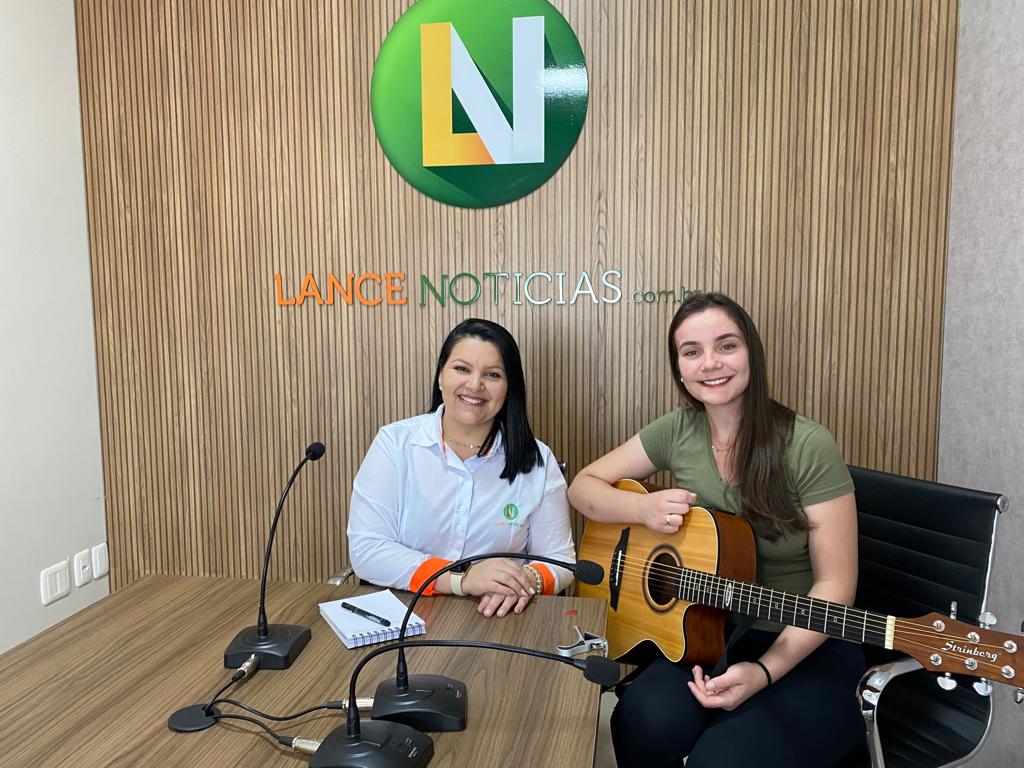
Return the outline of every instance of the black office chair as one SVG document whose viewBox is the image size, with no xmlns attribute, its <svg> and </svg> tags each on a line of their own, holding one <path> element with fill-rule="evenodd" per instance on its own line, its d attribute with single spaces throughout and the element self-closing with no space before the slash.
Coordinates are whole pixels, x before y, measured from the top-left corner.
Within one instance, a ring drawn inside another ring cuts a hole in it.
<svg viewBox="0 0 1024 768">
<path fill-rule="evenodd" d="M 948 614 L 954 601 L 958 620 L 977 625 L 986 612 L 986 598 L 998 516 L 1006 507 L 1006 498 L 998 494 L 970 490 L 850 466 L 855 486 L 859 521 L 860 570 L 856 607 L 902 618 L 914 618 L 935 611 Z M 992 698 L 975 692 L 976 678 L 952 676 L 939 685 L 939 677 L 912 659 L 865 647 L 869 663 L 874 665 L 865 675 L 857 691 L 867 731 L 866 748 L 835 768 L 943 768 L 962 764 L 976 753 L 987 736 L 992 717 Z"/>
</svg>

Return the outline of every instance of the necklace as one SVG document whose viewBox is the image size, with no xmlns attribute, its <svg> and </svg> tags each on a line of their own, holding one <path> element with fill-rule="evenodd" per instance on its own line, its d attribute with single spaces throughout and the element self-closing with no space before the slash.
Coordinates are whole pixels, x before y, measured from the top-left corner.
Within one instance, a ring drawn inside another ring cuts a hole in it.
<svg viewBox="0 0 1024 768">
<path fill-rule="evenodd" d="M 449 443 L 454 445 L 472 450 L 477 450 L 481 448 L 483 444 L 477 444 L 465 443 L 454 439 L 446 435 L 445 441 Z"/>
<path fill-rule="evenodd" d="M 732 448 L 731 444 L 721 448 L 713 443 L 711 445 L 713 452 L 721 454 L 725 454 L 731 451 Z"/>
</svg>

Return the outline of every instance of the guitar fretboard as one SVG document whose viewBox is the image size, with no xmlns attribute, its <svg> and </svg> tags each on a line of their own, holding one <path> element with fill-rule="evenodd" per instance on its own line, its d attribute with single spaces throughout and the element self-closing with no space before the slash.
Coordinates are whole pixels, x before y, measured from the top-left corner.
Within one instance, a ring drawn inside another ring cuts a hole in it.
<svg viewBox="0 0 1024 768">
<path fill-rule="evenodd" d="M 698 570 L 679 568 L 677 595 L 679 599 L 827 634 L 841 639 L 888 648 L 892 647 L 891 624 L 890 617 L 838 603 L 766 588 L 758 585 L 724 578 Z"/>
</svg>

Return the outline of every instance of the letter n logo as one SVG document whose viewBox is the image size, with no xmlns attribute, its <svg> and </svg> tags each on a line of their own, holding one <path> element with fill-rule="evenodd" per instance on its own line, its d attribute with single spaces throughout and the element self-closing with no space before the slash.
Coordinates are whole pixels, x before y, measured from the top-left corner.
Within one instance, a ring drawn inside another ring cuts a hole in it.
<svg viewBox="0 0 1024 768">
<path fill-rule="evenodd" d="M 512 74 L 513 82 L 512 125 L 506 118 L 490 88 L 453 25 L 449 22 L 423 24 L 420 29 L 421 49 L 422 150 L 423 166 L 505 165 L 519 163 L 543 163 L 545 158 L 544 113 L 544 16 L 514 17 L 512 23 Z M 454 134 L 452 94 L 457 97 L 476 132 Z"/>
</svg>

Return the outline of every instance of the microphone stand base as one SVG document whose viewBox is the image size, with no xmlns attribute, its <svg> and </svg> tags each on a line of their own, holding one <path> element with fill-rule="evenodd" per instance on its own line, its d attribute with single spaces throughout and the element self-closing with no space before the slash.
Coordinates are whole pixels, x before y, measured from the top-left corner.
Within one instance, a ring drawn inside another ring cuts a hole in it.
<svg viewBox="0 0 1024 768">
<path fill-rule="evenodd" d="M 461 731 L 466 729 L 467 695 L 466 685 L 460 681 L 446 677 L 434 675 L 410 675 L 408 688 L 404 690 L 399 689 L 394 678 L 382 681 L 375 692 L 371 717 L 375 720 L 382 720 L 405 724 L 421 731 Z"/>
<path fill-rule="evenodd" d="M 297 625 L 279 624 L 270 624 L 266 638 L 259 637 L 257 626 L 245 627 L 231 642 L 224 653 L 224 667 L 229 668 L 238 668 L 252 655 L 256 655 L 260 661 L 260 668 L 278 670 L 289 668 L 310 639 L 312 634 L 309 628 Z"/>
<path fill-rule="evenodd" d="M 310 768 L 417 768 L 428 765 L 434 754 L 433 740 L 430 736 L 400 723 L 370 720 L 361 722 L 360 735 L 355 737 L 348 736 L 346 726 L 339 727 L 330 733 L 311 758 L 309 764 Z"/>
<path fill-rule="evenodd" d="M 178 710 L 169 717 L 167 723 L 169 729 L 176 732 L 195 732 L 207 729 L 217 723 L 220 712 L 216 707 L 212 707 L 207 711 L 204 704 L 196 704 Z"/>
</svg>

